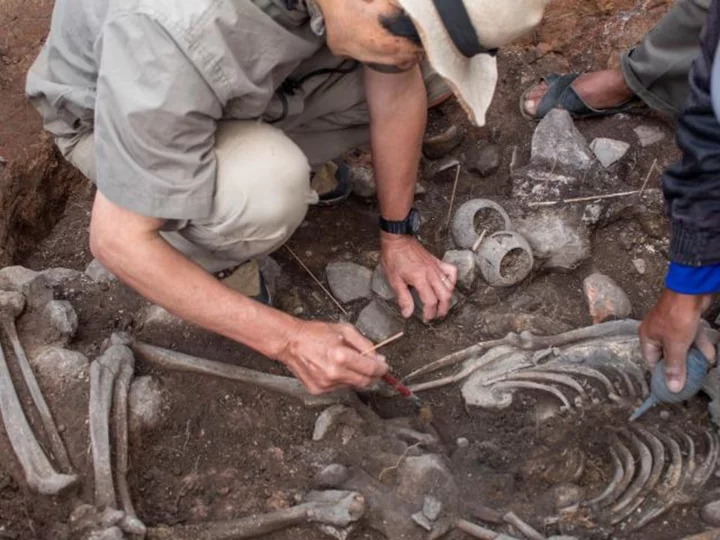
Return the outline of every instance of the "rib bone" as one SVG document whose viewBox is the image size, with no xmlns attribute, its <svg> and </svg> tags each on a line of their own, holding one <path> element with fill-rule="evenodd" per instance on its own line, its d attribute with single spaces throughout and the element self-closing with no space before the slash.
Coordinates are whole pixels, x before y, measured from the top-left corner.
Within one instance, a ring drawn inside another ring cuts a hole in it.
<svg viewBox="0 0 720 540">
<path fill-rule="evenodd" d="M 33 490 L 45 495 L 55 495 L 72 485 L 79 479 L 76 475 L 58 474 L 53 468 L 34 435 L 22 408 L 11 378 L 5 356 L 0 345 L 0 410 L 5 426 L 6 433 L 14 451 L 23 469 L 28 486 Z"/>
<path fill-rule="evenodd" d="M 554 387 L 548 385 L 526 381 L 513 381 L 511 382 L 503 382 L 497 383 L 492 387 L 492 391 L 500 393 L 510 391 L 521 388 L 524 389 L 538 390 L 550 393 L 556 396 L 563 404 L 567 409 L 571 409 L 572 407 L 569 401 L 564 394 Z"/>
<path fill-rule="evenodd" d="M 609 450 L 615 470 L 614 475 L 612 479 L 604 491 L 598 496 L 590 500 L 582 502 L 580 506 L 592 506 L 599 505 L 609 498 L 616 490 L 618 485 L 622 480 L 624 476 L 624 470 L 622 462 L 615 447 L 611 446 Z"/>
<path fill-rule="evenodd" d="M 120 368 L 120 373 L 115 384 L 113 405 L 114 409 L 115 436 L 116 442 L 116 474 L 115 479 L 117 487 L 117 492 L 125 515 L 120 523 L 121 528 L 130 534 L 144 536 L 147 530 L 145 526 L 138 518 L 132 503 L 127 481 L 128 463 L 128 396 L 130 384 L 134 373 L 134 358 L 131 351 L 126 348 L 127 354 L 123 353 L 122 358 L 123 363 Z"/>
<path fill-rule="evenodd" d="M 349 400 L 347 395 L 341 392 L 336 392 L 319 396 L 311 395 L 297 379 L 269 374 L 237 366 L 226 364 L 192 356 L 139 342 L 135 342 L 131 346 L 147 360 L 157 365 L 171 369 L 216 376 L 223 378 L 242 382 L 282 394 L 302 401 L 307 408 L 324 407 Z"/>
<path fill-rule="evenodd" d="M 0 296 L 0 322 L 5 333 L 11 342 L 17 362 L 32 400 L 39 413 L 45 432 L 49 440 L 52 451 L 62 471 L 72 474 L 72 467 L 65 447 L 46 401 L 31 367 L 17 333 L 15 318 L 22 310 L 12 309 L 11 305 L 15 308 L 20 305 L 24 305 L 25 298 L 19 293 L 2 292 Z M 21 300 L 20 304 L 13 298 L 16 294 Z"/>
<path fill-rule="evenodd" d="M 485 383 L 486 386 L 503 381 L 511 381 L 524 380 L 548 382 L 553 382 L 571 388 L 581 396 L 584 400 L 588 397 L 583 387 L 575 380 L 568 376 L 560 374 L 550 373 L 540 370 L 530 370 L 530 369 L 503 375 L 490 380 Z"/>
<path fill-rule="evenodd" d="M 612 446 L 617 452 L 623 464 L 623 475 L 621 479 L 613 485 L 613 490 L 600 500 L 595 503 L 601 507 L 607 507 L 613 503 L 625 492 L 632 480 L 635 474 L 635 463 L 634 458 L 631 452 L 627 447 L 618 437 L 614 435 Z"/>
<path fill-rule="evenodd" d="M 701 488 L 706 484 L 714 472 L 716 467 L 720 450 L 720 444 L 716 435 L 712 431 L 708 430 L 705 434 L 709 441 L 708 452 L 704 461 L 696 470 L 691 480 L 691 488 Z"/>
<path fill-rule="evenodd" d="M 640 469 L 635 479 L 622 496 L 611 508 L 611 515 L 615 514 L 611 519 L 612 525 L 617 523 L 622 520 L 618 518 L 618 513 L 627 508 L 642 491 L 650 477 L 653 467 L 653 457 L 649 448 L 632 432 L 624 432 L 631 440 L 640 457 Z"/>
<path fill-rule="evenodd" d="M 543 370 L 547 371 L 572 374 L 594 379 L 600 382 L 604 387 L 610 400 L 616 402 L 620 399 L 616 392 L 612 383 L 608 377 L 600 371 L 590 367 L 579 365 L 573 365 L 565 363 L 549 363 L 542 366 Z"/>
<path fill-rule="evenodd" d="M 365 511 L 365 502 L 361 493 L 344 491 L 329 491 L 310 495 L 310 501 L 294 507 L 263 515 L 258 515 L 231 521 L 169 527 L 156 527 L 148 529 L 148 539 L 153 540 L 195 540 L 201 538 L 205 540 L 238 539 L 257 538 L 278 530 L 307 523 L 317 523 L 341 527 L 346 527 L 362 518 Z"/>
</svg>

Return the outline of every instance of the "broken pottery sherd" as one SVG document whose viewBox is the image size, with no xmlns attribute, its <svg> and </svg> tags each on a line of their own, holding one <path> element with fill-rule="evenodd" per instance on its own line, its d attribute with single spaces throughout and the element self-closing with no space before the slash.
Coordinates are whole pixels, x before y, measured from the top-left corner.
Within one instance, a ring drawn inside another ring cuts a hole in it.
<svg viewBox="0 0 720 540">
<path fill-rule="evenodd" d="M 423 141 L 422 147 L 422 151 L 426 158 L 431 159 L 439 159 L 446 155 L 460 145 L 463 140 L 463 133 L 457 126 L 453 124 L 444 131 L 436 135 L 430 136 L 426 136 Z"/>
<path fill-rule="evenodd" d="M 590 144 L 590 148 L 604 168 L 608 168 L 621 159 L 627 152 L 630 146 L 627 142 L 606 138 L 595 138 Z"/>
</svg>

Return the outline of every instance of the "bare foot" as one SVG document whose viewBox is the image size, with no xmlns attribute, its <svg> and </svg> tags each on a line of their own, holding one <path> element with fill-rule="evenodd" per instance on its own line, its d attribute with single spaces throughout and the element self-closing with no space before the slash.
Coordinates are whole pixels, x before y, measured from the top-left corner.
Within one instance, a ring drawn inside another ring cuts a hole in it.
<svg viewBox="0 0 720 540">
<path fill-rule="evenodd" d="M 618 106 L 632 98 L 634 94 L 627 85 L 620 69 L 615 69 L 582 74 L 572 83 L 572 87 L 589 106 L 595 109 L 603 109 Z M 527 95 L 523 106 L 527 114 L 534 117 L 541 100 L 548 90 L 548 86 L 543 80 L 531 90 Z"/>
</svg>

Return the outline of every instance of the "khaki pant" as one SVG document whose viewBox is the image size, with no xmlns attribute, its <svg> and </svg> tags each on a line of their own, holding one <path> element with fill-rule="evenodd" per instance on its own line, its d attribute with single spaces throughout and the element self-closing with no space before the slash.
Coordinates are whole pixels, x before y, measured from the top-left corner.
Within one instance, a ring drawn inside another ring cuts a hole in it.
<svg viewBox="0 0 720 540">
<path fill-rule="evenodd" d="M 324 75 L 308 79 L 303 85 L 304 102 L 301 113 L 288 115 L 273 125 L 251 121 L 227 121 L 219 122 L 215 149 L 218 165 L 212 214 L 205 220 L 168 221 L 161 234 L 174 247 L 212 273 L 275 251 L 286 242 L 303 221 L 309 204 L 317 202 L 317 194 L 309 188 L 311 166 L 317 166 L 369 141 L 369 115 L 366 103 L 361 68 L 349 73 Z M 57 144 L 67 159 L 92 181 L 96 179 L 94 138 L 91 132 L 70 145 L 68 140 L 58 140 Z M 430 103 L 450 91 L 434 72 L 425 69 L 425 78 Z M 316 67 L 337 67 L 340 60 L 334 57 L 325 48 L 313 61 Z"/>
<path fill-rule="evenodd" d="M 677 117 L 683 110 L 689 91 L 688 76 L 692 62 L 699 53 L 699 41 L 711 0 L 678 0 L 673 7 L 651 32 L 647 34 L 639 45 L 622 55 L 621 66 L 626 82 L 632 91 L 650 107 L 672 117 Z"/>
</svg>

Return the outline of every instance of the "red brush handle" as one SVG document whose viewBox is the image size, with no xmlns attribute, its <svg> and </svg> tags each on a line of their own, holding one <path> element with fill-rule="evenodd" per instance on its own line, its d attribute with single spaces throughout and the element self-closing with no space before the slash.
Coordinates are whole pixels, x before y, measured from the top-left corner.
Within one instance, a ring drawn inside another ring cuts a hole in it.
<svg viewBox="0 0 720 540">
<path fill-rule="evenodd" d="M 412 391 L 408 387 L 402 383 L 388 372 L 381 378 L 386 382 L 394 388 L 403 397 L 409 397 L 413 395 Z"/>
</svg>

